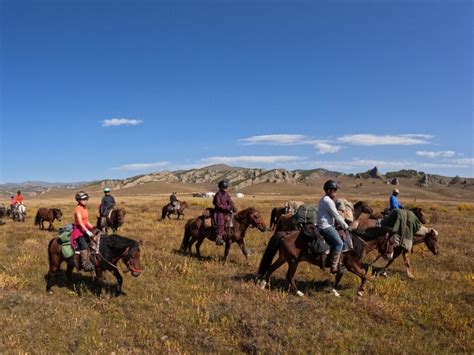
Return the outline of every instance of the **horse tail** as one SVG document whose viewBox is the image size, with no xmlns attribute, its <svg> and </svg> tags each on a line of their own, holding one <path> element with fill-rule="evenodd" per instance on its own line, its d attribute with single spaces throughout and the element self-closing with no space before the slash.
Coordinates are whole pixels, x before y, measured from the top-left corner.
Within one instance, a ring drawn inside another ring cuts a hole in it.
<svg viewBox="0 0 474 355">
<path fill-rule="evenodd" d="M 39 225 L 41 220 L 41 216 L 39 210 L 38 211 L 36 215 L 34 225 Z"/>
<path fill-rule="evenodd" d="M 190 241 L 192 236 L 191 235 L 188 224 L 185 225 L 184 235 L 180 246 L 180 250 L 181 252 L 185 252 L 186 250 L 186 248 Z"/>
<path fill-rule="evenodd" d="M 164 220 L 166 216 L 167 210 L 167 206 L 169 205 L 165 205 L 162 209 L 162 215 L 160 220 Z"/>
<path fill-rule="evenodd" d="M 273 227 L 276 221 L 275 222 L 276 212 L 275 208 L 273 208 L 271 214 L 269 226 L 269 229 L 273 229 Z"/>
<path fill-rule="evenodd" d="M 275 233 L 270 239 L 261 260 L 258 271 L 259 276 L 264 276 L 268 270 L 272 263 L 273 259 L 277 252 L 279 248 L 281 239 L 281 234 L 277 233 Z"/>
<path fill-rule="evenodd" d="M 48 258 L 49 264 L 51 267 L 52 261 L 52 257 L 51 250 L 52 244 L 56 238 L 52 238 L 49 243 L 48 246 Z"/>
</svg>

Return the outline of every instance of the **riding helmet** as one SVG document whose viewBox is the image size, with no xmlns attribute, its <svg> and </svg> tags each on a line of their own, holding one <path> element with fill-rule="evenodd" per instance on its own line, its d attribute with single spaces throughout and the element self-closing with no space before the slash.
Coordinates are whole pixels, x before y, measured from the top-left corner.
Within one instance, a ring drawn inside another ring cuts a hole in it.
<svg viewBox="0 0 474 355">
<path fill-rule="evenodd" d="M 228 182 L 225 180 L 223 180 L 218 183 L 218 187 L 224 189 L 228 188 L 229 186 Z"/>
<path fill-rule="evenodd" d="M 338 184 L 333 180 L 329 180 L 325 182 L 323 188 L 326 193 L 329 190 L 337 190 L 338 188 Z"/>
<path fill-rule="evenodd" d="M 109 189 L 111 188 L 106 187 L 105 187 L 103 191 L 104 193 L 112 191 Z"/>
<path fill-rule="evenodd" d="M 81 200 L 87 200 L 89 199 L 89 195 L 86 192 L 82 191 L 78 191 L 80 192 L 76 193 L 75 198 L 78 203 Z"/>
</svg>

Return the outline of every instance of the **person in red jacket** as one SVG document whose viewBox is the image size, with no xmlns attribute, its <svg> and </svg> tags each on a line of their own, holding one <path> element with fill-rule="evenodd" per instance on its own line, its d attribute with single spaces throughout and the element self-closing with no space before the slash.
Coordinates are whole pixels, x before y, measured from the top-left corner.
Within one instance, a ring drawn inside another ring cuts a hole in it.
<svg viewBox="0 0 474 355">
<path fill-rule="evenodd" d="M 213 201 L 214 207 L 214 220 L 216 228 L 216 245 L 223 245 L 224 243 L 226 216 L 230 214 L 234 211 L 234 204 L 227 190 L 229 186 L 227 181 L 223 180 L 218 183 L 219 191 L 215 195 Z"/>
<path fill-rule="evenodd" d="M 17 191 L 17 196 L 15 198 L 15 204 L 20 205 L 24 204 L 23 203 L 23 197 L 20 190 Z"/>
</svg>

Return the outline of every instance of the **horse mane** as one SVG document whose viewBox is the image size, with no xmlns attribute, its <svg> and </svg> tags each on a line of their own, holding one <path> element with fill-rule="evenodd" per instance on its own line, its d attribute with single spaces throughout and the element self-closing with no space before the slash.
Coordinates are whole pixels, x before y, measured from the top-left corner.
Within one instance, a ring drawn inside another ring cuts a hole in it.
<svg viewBox="0 0 474 355">
<path fill-rule="evenodd" d="M 354 208 L 358 208 L 360 206 L 368 206 L 368 204 L 364 201 L 359 201 L 354 204 Z"/>
<path fill-rule="evenodd" d="M 132 247 L 139 244 L 138 243 L 138 242 L 134 240 L 114 234 L 113 235 L 102 237 L 100 241 L 101 244 L 104 244 L 112 248 L 120 249 L 124 249 L 128 247 Z"/>
<path fill-rule="evenodd" d="M 359 237 L 365 241 L 371 241 L 379 239 L 387 233 L 392 231 L 391 228 L 387 227 L 370 227 L 372 228 L 368 228 L 363 232 L 359 232 L 355 230 L 352 231 L 353 234 Z M 376 233 L 374 232 L 376 231 L 380 231 L 383 230 L 386 232 L 384 234 Z"/>
</svg>

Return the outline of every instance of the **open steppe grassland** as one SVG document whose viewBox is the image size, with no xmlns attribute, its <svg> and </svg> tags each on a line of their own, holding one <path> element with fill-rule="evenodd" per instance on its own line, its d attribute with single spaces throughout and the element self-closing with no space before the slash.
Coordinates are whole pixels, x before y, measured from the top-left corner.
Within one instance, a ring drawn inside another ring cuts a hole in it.
<svg viewBox="0 0 474 355">
<path fill-rule="evenodd" d="M 358 298 L 355 291 L 360 279 L 347 273 L 342 280 L 341 298 L 335 298 L 329 292 L 332 276 L 307 263 L 300 264 L 297 274 L 298 286 L 307 295 L 301 298 L 287 293 L 286 265 L 274 273 L 271 290 L 261 290 L 254 282 L 257 267 L 271 232 L 262 233 L 254 229 L 248 231 L 246 242 L 250 255 L 250 266 L 245 265 L 244 258 L 237 246 L 233 244 L 227 265 L 220 263 L 224 249 L 207 240 L 202 247 L 203 260 L 177 253 L 183 234 L 184 221 L 168 220 L 158 223 L 159 213 L 167 198 L 160 196 L 121 196 L 117 201 L 127 209 L 126 221 L 118 234 L 144 242 L 142 249 L 142 276 L 133 279 L 128 273 L 124 277 L 124 289 L 127 295 L 115 298 L 106 292 L 99 298 L 94 293 L 94 283 L 90 273 L 76 273 L 74 288 L 65 287 L 65 275 L 59 277 L 61 285 L 49 296 L 45 291 L 44 276 L 48 269 L 47 244 L 56 233 L 38 230 L 32 223 L 38 207 L 60 207 L 64 215 L 62 222 L 55 222 L 56 228 L 72 221 L 74 204 L 72 197 L 49 199 L 35 198 L 27 202 L 28 213 L 25 223 L 7 222 L 0 230 L 0 347 L 1 353 L 130 352 L 166 352 L 175 353 L 220 352 L 377 353 L 473 353 L 474 285 L 473 257 L 474 207 L 471 201 L 430 202 L 426 200 L 417 203 L 433 214 L 434 227 L 439 231 L 440 254 L 434 257 L 424 245 L 417 246 L 410 257 L 416 280 L 406 278 L 402 258 L 396 260 L 390 269 L 388 278 L 376 278 L 369 282 L 365 297 Z M 239 209 L 252 206 L 262 211 L 268 224 L 271 208 L 282 204 L 286 197 L 257 196 L 234 200 Z M 199 215 L 204 208 L 210 206 L 210 199 L 182 198 L 192 205 L 186 212 L 186 218 Z M 95 221 L 95 212 L 100 198 L 93 198 L 89 201 L 91 220 Z M 369 200 L 376 210 L 384 209 L 386 200 Z M 115 278 L 106 272 L 107 283 L 113 284 Z M 307 201 L 316 202 L 320 196 L 311 196 Z M 375 256 L 369 255 L 366 262 Z"/>
</svg>

